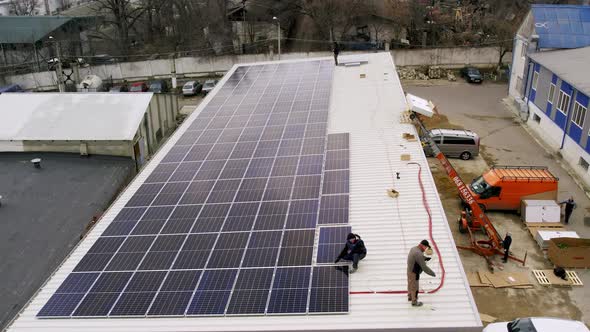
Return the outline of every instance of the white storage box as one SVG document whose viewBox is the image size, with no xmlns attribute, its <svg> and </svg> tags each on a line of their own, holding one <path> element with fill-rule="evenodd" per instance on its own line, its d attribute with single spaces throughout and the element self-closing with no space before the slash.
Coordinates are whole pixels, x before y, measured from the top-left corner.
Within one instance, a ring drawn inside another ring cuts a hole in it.
<svg viewBox="0 0 590 332">
<path fill-rule="evenodd" d="M 578 234 L 574 231 L 562 231 L 542 230 L 538 230 L 535 239 L 540 247 L 540 248 L 544 249 L 548 249 L 548 241 L 553 238 L 579 238 Z"/>
<path fill-rule="evenodd" d="M 560 206 L 553 200 L 523 200 L 521 204 L 521 216 L 524 222 L 529 223 L 560 223 Z"/>
</svg>

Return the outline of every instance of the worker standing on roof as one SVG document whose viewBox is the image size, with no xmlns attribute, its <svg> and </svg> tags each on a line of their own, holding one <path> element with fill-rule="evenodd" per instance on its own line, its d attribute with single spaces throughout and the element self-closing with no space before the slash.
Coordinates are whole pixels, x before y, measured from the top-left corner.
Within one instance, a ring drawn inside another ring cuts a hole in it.
<svg viewBox="0 0 590 332">
<path fill-rule="evenodd" d="M 505 237 L 502 243 L 504 250 L 503 262 L 506 263 L 508 259 L 510 247 L 512 242 L 511 233 L 507 232 Z"/>
<path fill-rule="evenodd" d="M 337 67 L 338 63 L 338 56 L 340 52 L 340 48 L 339 44 L 335 41 L 333 43 L 333 49 L 335 64 Z"/>
<path fill-rule="evenodd" d="M 354 262 L 350 273 L 354 273 L 358 269 L 358 265 L 359 261 L 366 257 L 367 251 L 364 242 L 358 234 L 350 233 L 347 236 L 347 240 L 345 245 L 343 249 L 335 261 L 336 264 L 342 259 Z"/>
<path fill-rule="evenodd" d="M 426 250 L 431 248 L 427 240 L 422 240 L 418 246 L 412 248 L 409 253 L 407 263 L 408 301 L 411 301 L 412 306 L 421 306 L 424 304 L 418 301 L 419 279 L 421 273 L 424 272 L 429 275 L 435 277 L 435 273 L 426 265 L 426 259 L 423 254 Z"/>
<path fill-rule="evenodd" d="M 568 225 L 569 221 L 571 215 L 573 211 L 577 206 L 573 198 L 573 196 L 569 196 L 571 197 L 567 200 L 559 203 L 561 205 L 565 205 L 565 212 L 564 223 Z"/>
</svg>

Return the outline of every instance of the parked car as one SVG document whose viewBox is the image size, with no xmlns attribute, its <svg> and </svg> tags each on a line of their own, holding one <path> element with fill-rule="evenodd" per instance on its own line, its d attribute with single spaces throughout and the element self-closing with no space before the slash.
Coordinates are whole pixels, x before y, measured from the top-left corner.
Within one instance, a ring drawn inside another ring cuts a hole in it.
<svg viewBox="0 0 590 332">
<path fill-rule="evenodd" d="M 553 332 L 557 331 L 570 332 L 590 332 L 590 331 L 583 322 L 557 318 L 541 317 L 534 317 L 532 318 L 520 318 L 510 322 L 501 322 L 489 324 L 483 330 L 483 332 Z"/>
<path fill-rule="evenodd" d="M 432 129 L 429 133 L 431 137 L 445 156 L 459 158 L 464 160 L 468 160 L 478 155 L 479 153 L 480 140 L 477 134 L 469 130 L 447 129 Z M 428 156 L 432 156 L 432 152 L 427 144 L 424 147 L 425 154 Z"/>
<path fill-rule="evenodd" d="M 483 80 L 483 78 L 480 72 L 477 68 L 471 67 L 465 67 L 461 69 L 461 77 L 465 78 L 467 82 L 481 83 Z"/>
<path fill-rule="evenodd" d="M 125 87 L 121 85 L 116 85 L 118 86 L 112 86 L 109 90 L 109 92 L 128 92 L 128 88 L 125 88 Z"/>
<path fill-rule="evenodd" d="M 100 54 L 96 55 L 91 58 L 90 59 L 91 64 L 97 65 L 106 64 L 112 64 L 116 62 L 116 59 L 111 56 L 108 54 Z"/>
<path fill-rule="evenodd" d="M 11 85 L 0 87 L 0 95 L 1 93 L 12 92 L 24 92 L 24 90 L 17 84 L 11 84 Z"/>
<path fill-rule="evenodd" d="M 214 89 L 218 81 L 216 80 L 208 80 L 204 82 L 202 89 L 203 94 L 207 94 Z"/>
<path fill-rule="evenodd" d="M 129 89 L 129 92 L 147 92 L 149 88 L 146 82 L 136 82 L 131 85 Z"/>
<path fill-rule="evenodd" d="M 198 94 L 202 89 L 203 87 L 201 83 L 197 81 L 190 81 L 185 83 L 182 89 L 182 92 L 184 96 L 189 96 Z"/>
<path fill-rule="evenodd" d="M 148 92 L 161 93 L 165 93 L 169 92 L 169 87 L 166 80 L 156 80 L 156 81 L 152 81 L 149 86 Z"/>
</svg>

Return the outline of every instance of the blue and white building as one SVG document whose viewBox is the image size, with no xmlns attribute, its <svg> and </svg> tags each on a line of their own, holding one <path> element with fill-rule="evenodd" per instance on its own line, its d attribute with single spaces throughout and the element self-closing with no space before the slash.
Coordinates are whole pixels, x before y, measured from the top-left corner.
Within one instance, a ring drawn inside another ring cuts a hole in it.
<svg viewBox="0 0 590 332">
<path fill-rule="evenodd" d="M 588 47 L 565 50 L 557 50 L 530 54 L 531 72 L 527 81 L 526 97 L 529 115 L 527 123 L 550 148 L 560 153 L 568 164 L 586 184 L 590 186 L 590 116 L 588 112 L 590 91 L 590 46 Z"/>
<path fill-rule="evenodd" d="M 583 181 L 586 185 L 590 186 L 589 164 L 590 160 L 590 120 L 587 113 L 590 91 L 590 5 L 564 5 L 534 4 L 515 35 L 509 87 L 509 95 L 519 107 L 521 115 L 532 129 L 554 152 L 558 152 Z"/>
<path fill-rule="evenodd" d="M 509 94 L 517 101 L 523 101 L 526 96 L 526 84 L 531 64 L 530 59 L 531 54 L 560 49 L 570 49 L 590 46 L 590 6 L 584 5 L 563 5 L 533 4 L 529 12 L 521 24 L 514 38 L 513 53 L 509 86 Z"/>
</svg>

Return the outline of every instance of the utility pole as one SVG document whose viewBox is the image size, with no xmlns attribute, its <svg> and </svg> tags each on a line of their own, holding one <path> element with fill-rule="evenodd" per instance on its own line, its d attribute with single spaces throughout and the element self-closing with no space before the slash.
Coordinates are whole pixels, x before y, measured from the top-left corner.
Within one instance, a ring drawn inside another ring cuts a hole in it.
<svg viewBox="0 0 590 332">
<path fill-rule="evenodd" d="M 280 21 L 275 15 L 272 19 L 277 21 L 277 26 L 278 26 L 277 30 L 278 48 L 278 60 L 280 60 L 281 56 L 281 36 Z"/>
</svg>

